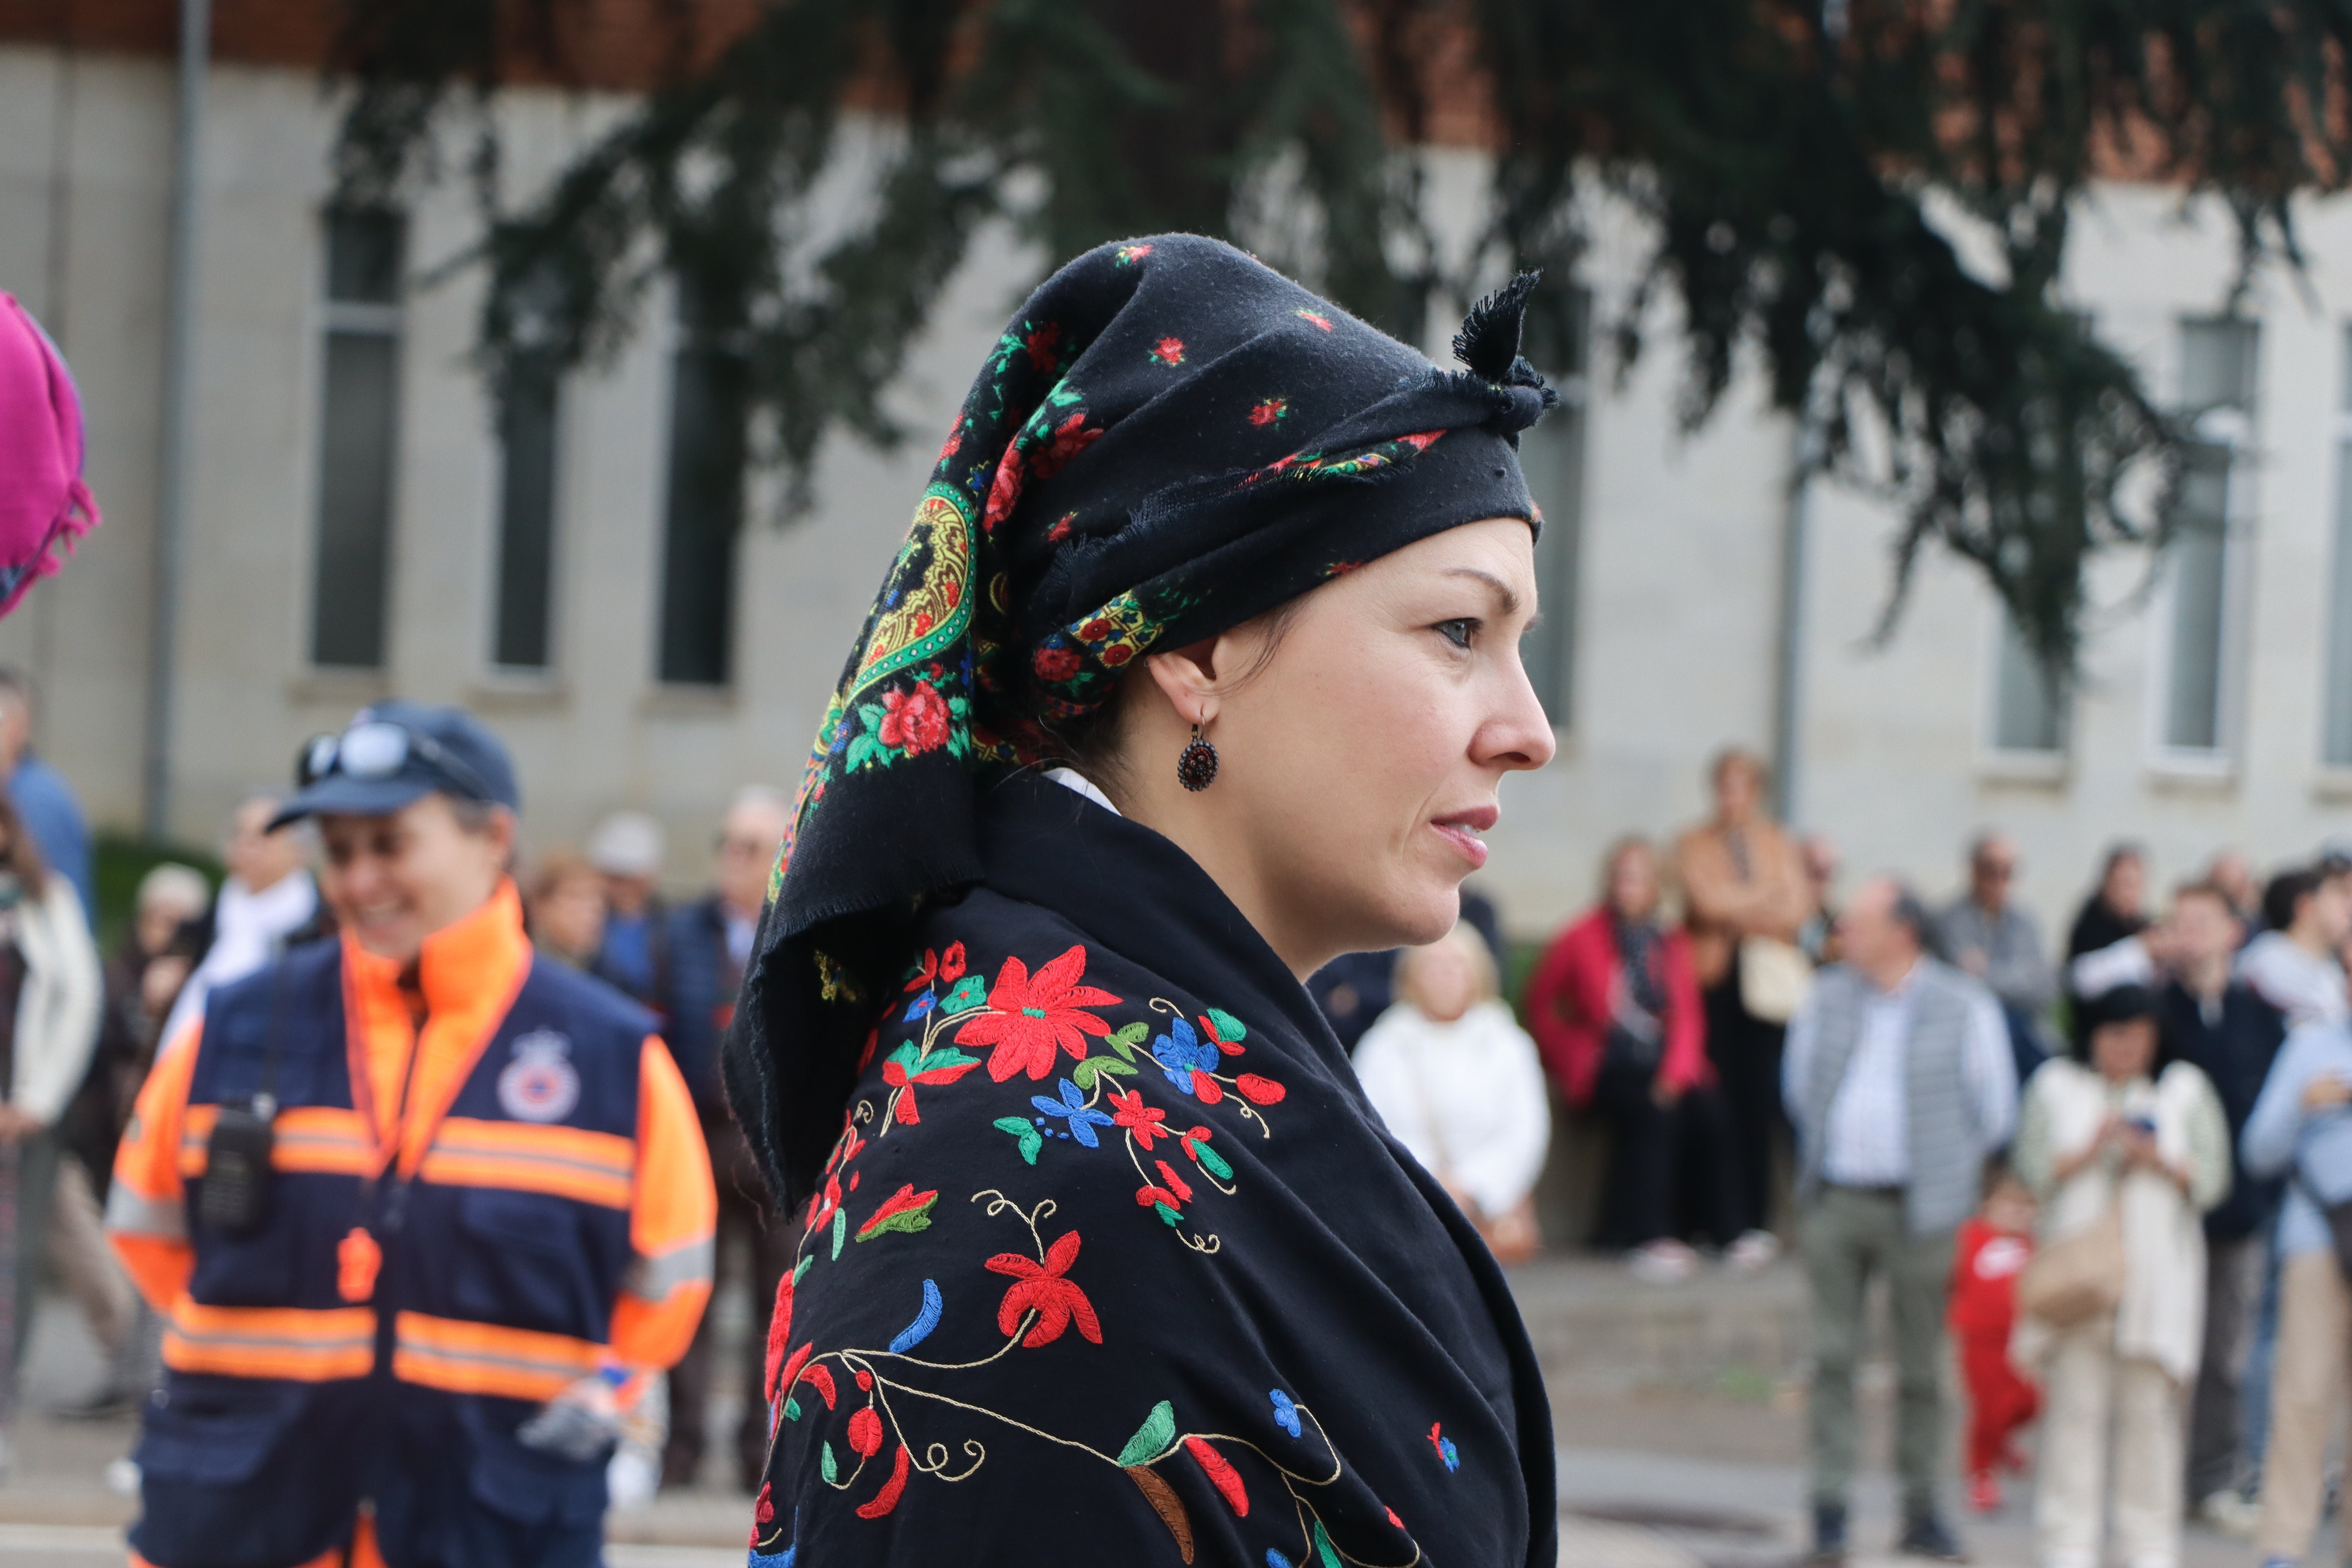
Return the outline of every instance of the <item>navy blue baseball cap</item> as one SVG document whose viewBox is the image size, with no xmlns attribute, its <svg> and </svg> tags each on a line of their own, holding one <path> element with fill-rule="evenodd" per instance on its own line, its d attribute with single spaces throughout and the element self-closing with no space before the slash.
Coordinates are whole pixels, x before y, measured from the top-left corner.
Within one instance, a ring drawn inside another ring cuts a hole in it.
<svg viewBox="0 0 2352 1568">
<path fill-rule="evenodd" d="M 296 760 L 298 791 L 272 819 L 271 829 L 315 814 L 386 816 L 432 793 L 520 809 L 520 793 L 507 748 L 485 724 L 463 709 L 388 700 L 362 710 L 341 734 L 321 734 L 305 744 Z"/>
</svg>

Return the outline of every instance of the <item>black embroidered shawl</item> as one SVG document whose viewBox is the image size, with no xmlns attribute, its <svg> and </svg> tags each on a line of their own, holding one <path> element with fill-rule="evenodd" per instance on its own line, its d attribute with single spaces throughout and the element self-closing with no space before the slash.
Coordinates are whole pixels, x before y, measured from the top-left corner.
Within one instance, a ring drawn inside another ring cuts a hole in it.
<svg viewBox="0 0 2352 1568">
<path fill-rule="evenodd" d="M 755 1565 L 1205 1563 L 1261 1568 L 1552 1565 L 1556 1527 L 1549 1406 L 1517 1310 L 1494 1259 L 1435 1182 L 1380 1129 L 1336 1040 L 1299 984 L 1202 870 L 1172 843 L 1031 773 L 990 780 L 979 804 L 982 885 L 930 910 L 868 1052 L 781 1300 L 769 1346 L 775 1435 L 751 1545 Z"/>
<path fill-rule="evenodd" d="M 1135 658 L 1223 631 L 1416 539 L 1486 517 L 1538 518 L 1516 458 L 1516 438 L 1555 398 L 1517 351 L 1529 274 L 1479 306 L 1454 343 L 1464 369 L 1444 369 L 1220 241 L 1167 234 L 1098 248 L 1064 267 L 1022 307 L 976 378 L 819 729 L 727 1053 L 729 1098 L 789 1207 L 805 1198 L 837 1127 L 857 1047 L 902 961 L 919 902 L 978 878 L 974 784 L 981 769 L 1056 755 L 1050 728 L 1100 705 Z"/>
</svg>

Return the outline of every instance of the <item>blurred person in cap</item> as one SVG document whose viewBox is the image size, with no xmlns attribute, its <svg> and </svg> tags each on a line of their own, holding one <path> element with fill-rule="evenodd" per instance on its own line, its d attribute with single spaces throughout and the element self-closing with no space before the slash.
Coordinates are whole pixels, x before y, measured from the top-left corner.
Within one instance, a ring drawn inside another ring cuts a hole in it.
<svg viewBox="0 0 2352 1568">
<path fill-rule="evenodd" d="M 658 821 L 645 812 L 624 810 L 609 814 L 598 826 L 589 840 L 588 858 L 604 877 L 605 912 L 603 942 L 593 971 L 645 1005 L 659 1008 L 667 965 L 666 911 L 656 890 L 666 858 L 665 835 Z"/>
<path fill-rule="evenodd" d="M 719 1049 L 732 1019 L 768 884 L 789 817 L 788 801 L 772 787 L 748 786 L 735 795 L 715 840 L 713 891 L 667 912 L 667 1038 L 696 1102 L 711 1155 L 719 1198 L 719 1261 L 740 1257 L 740 1266 L 722 1271 L 720 1287 L 744 1289 L 755 1321 L 773 1301 L 795 1240 L 772 1205 L 750 1143 L 728 1108 L 720 1084 Z M 716 1354 L 712 1314 L 708 1314 L 690 1351 L 670 1373 L 670 1429 L 662 1465 L 664 1487 L 691 1486 L 700 1468 L 709 1435 L 709 1400 Z M 763 1342 L 754 1337 L 744 1342 L 734 1382 L 744 1402 L 736 1435 L 736 1478 L 745 1492 L 757 1491 L 769 1445 Z"/>
<path fill-rule="evenodd" d="M 464 710 L 386 700 L 303 749 L 298 785 L 270 825 L 315 819 L 325 849 L 321 886 L 341 939 L 293 948 L 261 973 L 213 991 L 197 1023 L 164 1045 L 118 1160 L 108 1225 L 143 1295 L 166 1317 L 164 1386 L 145 1412 L 138 1449 L 143 1510 L 130 1537 L 135 1561 L 165 1568 L 276 1568 L 320 1561 L 406 1568 L 553 1568 L 599 1560 L 608 1460 L 623 1416 L 689 1342 L 708 1296 L 715 1197 L 690 1096 L 645 1013 L 609 988 L 533 953 L 510 876 L 520 795 L 505 746 Z"/>
<path fill-rule="evenodd" d="M 257 971 L 284 948 L 308 937 L 322 936 L 320 897 L 310 868 L 302 828 L 296 823 L 277 821 L 284 800 L 278 794 L 256 793 L 238 804 L 221 850 L 228 874 L 212 905 L 206 944 L 195 969 L 174 1003 L 160 1038 L 170 1039 L 200 1016 L 208 992 Z"/>
<path fill-rule="evenodd" d="M 1975 837 L 1968 851 L 1969 888 L 1938 914 L 1936 935 L 1947 959 L 1992 991 L 2001 1006 L 2019 1079 L 2022 1083 L 2051 1053 L 2042 1020 L 2057 998 L 2059 983 L 2034 916 L 2011 897 L 2020 862 L 2017 845 L 2006 833 L 1990 829 Z"/>
<path fill-rule="evenodd" d="M 2134 1567 L 2179 1563 L 2188 1401 L 2204 1346 L 2206 1252 L 2201 1216 L 2227 1195 L 2232 1177 L 2229 1127 L 2211 1082 L 2194 1064 L 2163 1058 L 2160 998 L 2147 987 L 2125 984 L 2083 1004 L 2081 1060 L 2053 1059 L 2032 1079 L 2011 1160 L 2042 1207 L 2037 1246 L 2045 1252 L 2108 1223 L 2117 1226 L 2126 1268 L 2116 1305 L 2062 1326 L 2026 1313 L 2011 1343 L 2011 1358 L 2042 1374 L 2046 1400 L 2035 1513 L 2043 1568 L 2100 1568 L 2104 1535 L 2111 1528 L 2116 1559 Z"/>
<path fill-rule="evenodd" d="M 539 950 L 577 970 L 592 973 L 604 942 L 606 913 L 604 877 L 591 862 L 572 849 L 557 847 L 541 856 L 532 872 L 526 901 L 530 932 Z"/>
<path fill-rule="evenodd" d="M 88 919 L 95 920 L 96 904 L 89 826 L 76 793 L 64 775 L 32 751 L 31 736 L 37 716 L 35 690 L 30 676 L 15 666 L 0 666 L 0 778 L 5 778 L 7 794 L 47 866 L 71 881 Z"/>
</svg>

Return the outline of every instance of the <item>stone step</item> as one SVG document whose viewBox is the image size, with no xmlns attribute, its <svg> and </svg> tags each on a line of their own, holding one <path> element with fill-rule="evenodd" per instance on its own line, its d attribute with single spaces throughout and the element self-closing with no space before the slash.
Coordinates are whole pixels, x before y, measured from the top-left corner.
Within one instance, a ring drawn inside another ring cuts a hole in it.
<svg viewBox="0 0 2352 1568">
<path fill-rule="evenodd" d="M 1807 1300 L 1802 1277 L 1785 1258 L 1755 1274 L 1740 1274 L 1710 1263 L 1687 1281 L 1657 1286 L 1638 1280 L 1618 1261 L 1595 1258 L 1548 1257 L 1510 1270 L 1509 1280 L 1548 1380 L 1556 1387 L 1617 1388 L 1653 1385 L 1717 1388 L 1764 1396 L 1799 1376 L 1806 1351 Z"/>
</svg>

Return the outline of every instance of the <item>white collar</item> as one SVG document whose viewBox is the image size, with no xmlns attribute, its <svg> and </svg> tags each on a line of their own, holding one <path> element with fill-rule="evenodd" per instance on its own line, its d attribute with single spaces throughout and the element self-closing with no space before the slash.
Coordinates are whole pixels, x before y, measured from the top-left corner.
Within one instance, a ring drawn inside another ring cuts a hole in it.
<svg viewBox="0 0 2352 1568">
<path fill-rule="evenodd" d="M 1095 784 L 1075 770 L 1066 765 L 1045 771 L 1045 777 L 1075 792 L 1117 816 L 1123 816 L 1113 803 Z"/>
</svg>

